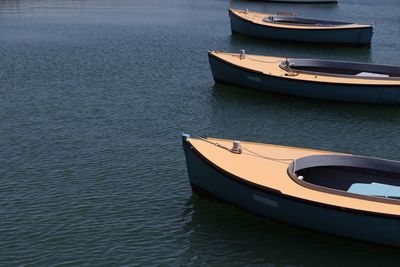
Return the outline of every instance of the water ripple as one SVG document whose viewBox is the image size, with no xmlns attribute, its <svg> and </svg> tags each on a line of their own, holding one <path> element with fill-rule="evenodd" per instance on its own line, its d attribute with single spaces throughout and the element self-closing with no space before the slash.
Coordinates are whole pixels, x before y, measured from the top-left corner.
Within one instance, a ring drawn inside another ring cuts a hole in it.
<svg viewBox="0 0 400 267">
<path fill-rule="evenodd" d="M 75 266 L 226 265 L 283 266 L 340 265 L 343 259 L 354 265 L 382 264 L 396 262 L 398 253 L 394 250 L 325 236 L 289 227 L 254 216 L 221 203 L 204 199 L 192 194 L 188 180 L 179 135 L 184 132 L 230 138 L 343 151 L 366 155 L 397 158 L 400 111 L 398 107 L 358 105 L 310 100 L 268 94 L 227 86 L 214 86 L 206 57 L 207 49 L 237 51 L 243 48 L 252 53 L 305 57 L 311 56 L 396 64 L 400 41 L 392 37 L 400 34 L 400 29 L 396 23 L 399 8 L 395 0 L 388 0 L 378 4 L 374 1 L 349 0 L 334 6 L 298 6 L 299 13 L 325 17 L 336 17 L 345 20 L 356 19 L 360 22 L 376 19 L 377 25 L 372 47 L 364 49 L 326 47 L 299 45 L 262 41 L 230 34 L 227 12 L 228 6 L 271 11 L 293 7 L 255 2 L 206 0 L 94 1 L 2 0 L 0 4 L 0 82 L 0 145 L 0 248 L 0 266 Z"/>
</svg>

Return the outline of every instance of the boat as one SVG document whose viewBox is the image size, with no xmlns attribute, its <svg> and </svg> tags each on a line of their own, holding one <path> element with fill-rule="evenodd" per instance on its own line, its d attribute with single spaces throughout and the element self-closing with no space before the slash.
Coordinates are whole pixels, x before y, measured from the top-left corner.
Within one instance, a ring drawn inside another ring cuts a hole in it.
<svg viewBox="0 0 400 267">
<path fill-rule="evenodd" d="M 400 161 L 395 161 L 349 154 L 293 147 L 201 137 L 192 137 L 183 133 L 182 138 L 189 180 L 192 190 L 203 195 L 211 196 L 253 213 L 285 223 L 328 234 L 390 246 L 400 246 Z"/>
<path fill-rule="evenodd" d="M 330 60 L 306 59 L 286 58 L 246 54 L 243 49 L 239 54 L 214 51 L 209 51 L 208 56 L 214 80 L 217 83 L 239 86 L 275 93 L 305 97 L 339 101 L 369 103 L 396 104 L 400 103 L 400 67 L 393 66 Z"/>
<path fill-rule="evenodd" d="M 231 28 L 232 32 L 259 38 L 281 40 L 304 42 L 323 43 L 352 45 L 369 46 L 373 35 L 373 26 L 348 22 L 313 19 L 299 17 L 298 14 L 290 12 L 279 12 L 276 14 L 263 13 L 237 9 L 229 9 L 229 13 Z"/>
<path fill-rule="evenodd" d="M 293 3 L 310 4 L 315 4 L 332 3 L 336 3 L 339 1 L 335 0 L 263 0 L 261 1 L 268 2 L 285 3 Z"/>
</svg>

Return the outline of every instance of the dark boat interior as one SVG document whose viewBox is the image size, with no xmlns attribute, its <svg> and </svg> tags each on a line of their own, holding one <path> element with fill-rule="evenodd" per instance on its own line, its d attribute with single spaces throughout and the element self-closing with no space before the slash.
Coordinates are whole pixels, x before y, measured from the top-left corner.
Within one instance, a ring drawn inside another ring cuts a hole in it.
<svg viewBox="0 0 400 267">
<path fill-rule="evenodd" d="M 291 176 L 310 184 L 356 194 L 395 199 L 400 199 L 400 162 L 365 157 L 336 155 L 322 155 L 320 156 L 313 156 L 299 159 L 290 167 L 292 172 Z"/>
<path fill-rule="evenodd" d="M 345 22 L 333 21 L 323 20 L 311 19 L 303 18 L 295 16 L 288 16 L 272 15 L 274 16 L 269 16 L 264 18 L 263 21 L 268 22 L 282 23 L 286 24 L 299 25 L 320 26 L 330 26 L 347 25 L 352 24 L 354 23 Z"/>
<path fill-rule="evenodd" d="M 302 72 L 307 73 L 321 73 L 329 75 L 339 76 L 341 75 L 348 76 L 352 76 L 369 79 L 387 79 L 400 78 L 400 67 L 394 66 L 381 65 L 364 63 L 358 63 L 339 61 L 320 60 L 304 59 L 288 59 L 280 64 L 282 68 L 289 68 L 294 71 Z"/>
</svg>

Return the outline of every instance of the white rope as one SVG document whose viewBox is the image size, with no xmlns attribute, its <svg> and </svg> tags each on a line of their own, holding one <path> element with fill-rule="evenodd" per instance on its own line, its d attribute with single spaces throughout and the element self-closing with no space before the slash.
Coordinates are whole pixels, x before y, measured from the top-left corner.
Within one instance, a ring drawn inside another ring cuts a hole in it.
<svg viewBox="0 0 400 267">
<path fill-rule="evenodd" d="M 277 158 L 269 157 L 262 155 L 250 150 L 251 149 L 246 148 L 242 146 L 242 149 L 247 151 L 251 153 L 257 157 L 273 161 L 285 164 L 291 164 L 289 163 L 292 162 L 296 161 L 295 160 L 290 158 Z M 287 162 L 285 161 L 289 161 L 291 162 Z"/>
<path fill-rule="evenodd" d="M 251 156 L 255 156 L 260 158 L 277 162 L 285 164 L 291 164 L 289 163 L 293 162 L 295 167 L 295 159 L 289 158 L 278 158 L 268 157 L 255 152 L 249 149 L 242 146 L 242 150 L 248 151 L 248 152 L 252 154 L 245 153 L 243 153 Z M 232 152 L 230 148 L 227 147 L 216 142 L 213 142 L 205 138 L 198 136 L 197 138 L 201 140 L 216 146 L 223 149 L 228 150 L 226 151 Z M 290 161 L 291 162 L 286 162 L 286 161 Z"/>
<path fill-rule="evenodd" d="M 270 61 L 258 59 L 252 58 L 247 55 L 246 54 L 246 58 L 250 59 L 251 60 L 260 62 L 269 63 L 277 63 L 282 61 L 283 60 Z"/>
<path fill-rule="evenodd" d="M 280 60 L 282 59 L 274 61 L 270 61 L 258 59 L 252 58 L 247 55 L 246 54 L 246 58 L 250 59 L 249 60 L 266 63 L 276 63 L 281 62 L 281 64 L 279 66 L 285 71 L 286 71 L 288 76 L 296 76 L 300 74 L 296 72 L 292 69 L 291 70 L 288 60 L 288 59 L 283 60 L 285 61 Z"/>
<path fill-rule="evenodd" d="M 284 62 L 283 60 L 279 66 L 288 73 L 288 76 L 296 76 L 300 74 L 298 73 L 297 73 L 291 69 L 288 59 L 287 58 Z"/>
<path fill-rule="evenodd" d="M 214 145 L 218 147 L 229 151 L 230 152 L 232 151 L 227 147 L 216 142 L 213 142 L 209 140 L 206 138 L 200 136 L 196 137 L 201 140 Z"/>
</svg>

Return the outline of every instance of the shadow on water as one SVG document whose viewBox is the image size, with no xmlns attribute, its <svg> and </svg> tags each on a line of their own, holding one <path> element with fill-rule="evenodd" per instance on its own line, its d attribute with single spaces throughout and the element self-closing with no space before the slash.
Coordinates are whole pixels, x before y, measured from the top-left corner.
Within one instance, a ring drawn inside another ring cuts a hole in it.
<svg viewBox="0 0 400 267">
<path fill-rule="evenodd" d="M 239 0 L 230 0 L 231 4 L 237 8 L 242 7 L 263 7 L 267 10 L 276 9 L 276 8 L 281 9 L 283 8 L 292 10 L 299 9 L 324 10 L 323 11 L 331 9 L 337 9 L 338 7 L 338 3 L 315 3 L 311 4 L 307 3 L 299 3 L 277 2 L 272 2 L 256 0 L 249 0 L 245 1 Z"/>
<path fill-rule="evenodd" d="M 230 46 L 235 48 L 238 53 L 240 49 L 244 49 L 249 53 L 261 53 L 265 55 L 285 57 L 295 57 L 318 58 L 323 58 L 339 60 L 344 60 L 366 62 L 372 62 L 371 48 L 367 46 L 340 46 L 332 44 L 326 44 L 302 43 L 296 42 L 295 48 L 292 41 L 273 40 L 266 40 L 233 33 L 230 37 Z M 230 52 L 237 52 L 235 51 L 227 51 Z"/>
<path fill-rule="evenodd" d="M 0 11 L 4 10 L 2 9 L 13 10 L 19 10 L 20 8 L 20 1 L 18 0 L 0 0 Z"/>
<path fill-rule="evenodd" d="M 216 263 L 221 262 L 231 262 L 235 264 L 270 264 L 278 266 L 284 265 L 289 266 L 321 266 L 322 261 L 324 266 L 341 266 L 345 262 L 346 267 L 363 264 L 363 266 L 387 265 L 400 260 L 398 249 L 327 235 L 291 226 L 255 215 L 216 200 L 203 197 L 197 194 L 193 194 L 186 203 L 186 209 L 184 214 L 185 224 L 185 232 L 191 232 L 189 245 L 184 258 L 190 258 L 193 263 L 200 262 Z M 213 250 L 218 246 L 218 256 Z"/>
<path fill-rule="evenodd" d="M 327 101 L 276 94 L 244 88 L 217 84 L 211 87 L 209 126 L 212 131 L 207 133 L 208 136 L 222 138 L 301 147 L 305 147 L 331 151 L 344 152 L 361 155 L 399 160 L 398 154 L 400 138 L 398 134 L 400 130 L 400 105 L 380 105 Z"/>
<path fill-rule="evenodd" d="M 313 114 L 316 116 L 323 116 L 327 114 L 332 117 L 343 118 L 348 115 L 353 119 L 360 121 L 366 120 L 370 122 L 384 123 L 385 122 L 396 123 L 400 121 L 400 105 L 368 104 L 331 101 L 307 98 L 263 92 L 256 90 L 219 84 L 213 84 L 212 95 L 216 104 L 214 107 L 228 108 L 230 106 L 236 110 L 241 107 L 246 108 L 250 110 L 257 107 L 262 108 L 267 108 L 270 110 L 274 110 L 276 114 L 287 111 L 295 111 L 298 115 L 298 119 L 305 114 Z"/>
</svg>

